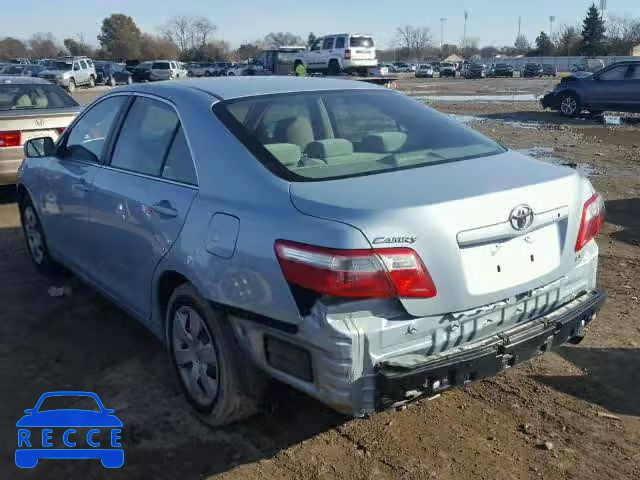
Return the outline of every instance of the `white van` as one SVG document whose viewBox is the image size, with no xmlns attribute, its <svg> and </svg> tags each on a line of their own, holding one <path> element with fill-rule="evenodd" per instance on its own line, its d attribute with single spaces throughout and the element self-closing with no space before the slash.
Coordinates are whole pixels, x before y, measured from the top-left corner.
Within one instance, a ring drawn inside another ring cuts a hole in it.
<svg viewBox="0 0 640 480">
<path fill-rule="evenodd" d="M 299 52 L 294 64 L 294 70 L 301 62 L 309 72 L 320 72 L 338 76 L 342 72 L 352 73 L 357 72 L 366 75 L 369 68 L 377 66 L 376 52 L 373 38 L 369 35 L 344 33 L 346 34 L 333 34 L 318 38 L 316 40 L 308 51 Z"/>
<path fill-rule="evenodd" d="M 180 62 L 168 60 L 160 60 L 153 62 L 150 72 L 150 80 L 154 81 L 163 80 L 179 79 L 187 76 L 187 71 L 181 66 Z"/>
</svg>

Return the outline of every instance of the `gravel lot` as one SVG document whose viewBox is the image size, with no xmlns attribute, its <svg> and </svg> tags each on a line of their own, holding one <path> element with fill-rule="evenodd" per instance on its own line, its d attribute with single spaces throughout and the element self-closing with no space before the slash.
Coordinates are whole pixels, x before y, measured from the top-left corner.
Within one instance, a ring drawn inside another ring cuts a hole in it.
<svg viewBox="0 0 640 480">
<path fill-rule="evenodd" d="M 432 107 L 454 115 L 509 147 L 530 150 L 533 154 L 560 163 L 574 163 L 592 173 L 592 182 L 606 199 L 607 222 L 598 239 L 601 251 L 599 281 L 610 297 L 580 346 L 567 347 L 470 387 L 446 392 L 438 400 L 420 401 L 403 411 L 389 411 L 364 420 L 345 419 L 303 395 L 277 384 L 271 388 L 262 414 L 244 423 L 216 431 L 199 423 L 182 398 L 164 351 L 143 328 L 74 278 L 46 279 L 35 274 L 25 251 L 12 189 L 0 189 L 0 303 L 3 307 L 0 328 L 0 408 L 1 441 L 0 478 L 28 478 L 285 479 L 412 479 L 422 478 L 533 479 L 640 478 L 640 130 L 632 117 L 621 127 L 604 126 L 600 119 L 584 118 L 567 121 L 529 101 L 475 102 L 431 102 Z M 25 408 L 31 408 L 42 392 L 61 389 L 94 390 L 124 423 L 125 467 L 107 472 L 95 461 L 41 461 L 34 471 L 18 470 L 13 463 L 16 423 Z M 543 94 L 555 83 L 555 79 L 403 80 L 397 86 L 415 96 Z M 73 290 L 69 297 L 53 298 L 46 293 L 51 285 L 67 285 Z M 84 104 L 104 90 L 79 90 L 75 96 Z"/>
</svg>

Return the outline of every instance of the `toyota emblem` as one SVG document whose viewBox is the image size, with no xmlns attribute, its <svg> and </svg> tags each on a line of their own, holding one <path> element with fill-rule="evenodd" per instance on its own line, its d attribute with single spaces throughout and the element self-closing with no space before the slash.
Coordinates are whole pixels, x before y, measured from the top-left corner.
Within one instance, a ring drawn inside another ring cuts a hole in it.
<svg viewBox="0 0 640 480">
<path fill-rule="evenodd" d="M 527 205 L 519 205 L 512 210 L 509 217 L 509 221 L 512 227 L 516 230 L 524 230 L 528 228 L 532 225 L 534 218 L 534 214 L 532 209 Z"/>
</svg>

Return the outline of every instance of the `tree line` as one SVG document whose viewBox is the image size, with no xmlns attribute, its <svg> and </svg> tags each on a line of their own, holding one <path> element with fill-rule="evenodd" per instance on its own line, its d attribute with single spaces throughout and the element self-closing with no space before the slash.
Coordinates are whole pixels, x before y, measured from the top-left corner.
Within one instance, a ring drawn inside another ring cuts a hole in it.
<svg viewBox="0 0 640 480">
<path fill-rule="evenodd" d="M 20 57 L 47 58 L 65 55 L 86 55 L 96 59 L 124 60 L 129 59 L 178 59 L 184 61 L 202 61 L 223 60 L 242 61 L 257 56 L 262 49 L 291 45 L 305 45 L 310 47 L 317 37 L 311 32 L 306 39 L 289 32 L 270 32 L 262 39 L 232 48 L 229 42 L 215 37 L 217 26 L 208 18 L 201 16 L 177 16 L 172 18 L 155 33 L 141 32 L 132 17 L 122 14 L 113 14 L 103 20 L 97 40 L 97 47 L 88 42 L 82 34 L 66 38 L 60 42 L 49 32 L 35 33 L 26 41 L 10 37 L 0 38 L 0 60 Z M 524 35 L 519 35 L 513 45 L 500 47 L 492 46 L 480 47 L 480 40 L 475 37 L 469 37 L 459 44 L 434 45 L 432 33 L 428 27 L 407 25 L 397 29 L 396 48 L 380 52 L 380 59 L 384 61 L 397 60 L 419 60 L 429 58 L 445 58 L 452 54 L 458 54 L 466 58 L 477 56 L 485 57 L 525 55 L 529 56 L 616 55 L 629 55 L 634 47 L 640 44 L 640 19 L 626 17 L 610 16 L 605 23 L 596 5 L 592 3 L 581 26 L 562 25 L 551 36 L 542 30 L 532 45 Z"/>
<path fill-rule="evenodd" d="M 229 42 L 215 37 L 218 28 L 211 20 L 201 16 L 177 16 L 172 18 L 155 33 L 142 32 L 131 16 L 120 14 L 113 14 L 103 20 L 97 39 L 98 43 L 97 47 L 88 42 L 82 34 L 66 38 L 61 42 L 50 32 L 36 32 L 26 41 L 11 37 L 0 38 L 0 60 L 19 58 L 48 58 L 69 55 L 77 56 L 84 55 L 97 59 L 123 60 L 132 59 L 173 59 L 185 61 L 200 61 L 227 60 L 240 61 L 255 57 L 263 48 L 275 48 L 285 45 L 305 45 L 316 40 L 312 32 L 306 40 L 296 35 L 286 32 L 271 32 L 262 39 L 251 43 L 242 44 L 239 48 L 233 49 Z"/>
<path fill-rule="evenodd" d="M 581 26 L 562 25 L 551 35 L 542 30 L 532 45 L 524 35 L 517 36 L 513 45 L 499 47 L 493 46 L 480 46 L 479 38 L 472 37 L 467 38 L 459 44 L 444 44 L 440 47 L 435 45 L 429 28 L 409 25 L 397 28 L 396 42 L 397 48 L 381 52 L 383 61 L 396 60 L 418 60 L 432 58 L 445 58 L 452 54 L 458 54 L 466 58 L 477 56 L 484 57 L 525 55 L 530 56 L 573 56 L 630 55 L 634 47 L 640 44 L 640 19 L 617 16 L 610 16 L 605 23 L 596 5 L 591 4 Z"/>
</svg>

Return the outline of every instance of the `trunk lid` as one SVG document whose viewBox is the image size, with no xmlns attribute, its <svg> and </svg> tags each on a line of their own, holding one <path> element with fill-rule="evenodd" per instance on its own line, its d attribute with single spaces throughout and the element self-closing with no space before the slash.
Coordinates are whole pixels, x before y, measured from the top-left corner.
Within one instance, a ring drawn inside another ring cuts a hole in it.
<svg viewBox="0 0 640 480">
<path fill-rule="evenodd" d="M 73 108 L 49 109 L 17 110 L 0 111 L 0 131 L 21 131 L 21 144 L 23 145 L 30 139 L 49 136 L 55 141 L 61 133 L 60 129 L 66 128 L 80 111 L 81 107 Z"/>
<path fill-rule="evenodd" d="M 575 263 L 574 249 L 582 208 L 584 182 L 579 174 L 569 168 L 559 167 L 510 151 L 499 155 L 374 175 L 320 182 L 297 182 L 291 184 L 290 193 L 293 204 L 301 213 L 349 224 L 360 230 L 373 247 L 409 246 L 417 252 L 427 267 L 438 290 L 437 297 L 429 299 L 400 299 L 410 315 L 420 316 L 462 311 L 496 302 L 542 286 L 564 275 Z"/>
</svg>

